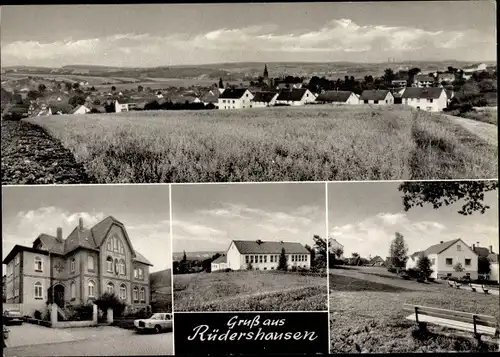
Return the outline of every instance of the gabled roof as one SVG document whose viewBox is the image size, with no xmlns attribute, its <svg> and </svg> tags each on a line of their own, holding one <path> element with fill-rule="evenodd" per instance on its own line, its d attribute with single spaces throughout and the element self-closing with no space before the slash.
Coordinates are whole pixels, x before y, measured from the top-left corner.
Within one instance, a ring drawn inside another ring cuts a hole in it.
<svg viewBox="0 0 500 357">
<path fill-rule="evenodd" d="M 136 255 L 137 256 L 133 259 L 136 261 L 147 265 L 153 266 L 149 260 L 145 258 L 142 254 L 135 250 L 134 251 Z"/>
<path fill-rule="evenodd" d="M 351 95 L 352 95 L 352 91 L 342 91 L 330 90 L 322 93 L 317 96 L 316 101 L 329 102 L 342 102 L 342 103 L 346 102 Z"/>
<path fill-rule="evenodd" d="M 374 90 L 364 90 L 360 96 L 360 100 L 385 100 L 385 99 L 390 91 L 388 90 L 382 90 L 376 89 Z"/>
<path fill-rule="evenodd" d="M 78 248 L 97 249 L 99 246 L 96 245 L 93 238 L 91 234 L 91 230 L 86 228 L 80 229 L 77 225 L 73 230 L 68 237 L 64 240 L 64 250 L 65 254 L 69 253 Z"/>
<path fill-rule="evenodd" d="M 303 97 L 308 89 L 304 88 L 299 88 L 301 89 L 284 90 L 280 92 L 277 98 L 277 100 L 282 101 L 300 101 Z"/>
<path fill-rule="evenodd" d="M 423 252 L 424 251 L 418 251 L 416 253 L 415 251 L 412 255 L 411 253 L 410 257 L 413 261 L 414 260 L 420 256 Z"/>
<path fill-rule="evenodd" d="M 378 256 L 373 257 L 370 262 L 373 263 L 380 262 L 384 262 L 383 258 L 381 258 L 381 257 L 377 255 Z"/>
<path fill-rule="evenodd" d="M 224 99 L 240 99 L 244 94 L 247 90 L 246 88 L 237 88 L 233 89 L 231 88 L 227 88 L 229 89 L 225 89 L 220 95 L 219 98 Z"/>
<path fill-rule="evenodd" d="M 424 251 L 425 255 L 434 254 L 439 254 L 447 249 L 459 241 L 461 240 L 459 239 L 455 239 L 431 246 Z"/>
<path fill-rule="evenodd" d="M 211 262 L 214 263 L 218 264 L 221 263 L 226 263 L 227 261 L 227 257 L 226 255 L 222 255 L 220 256 L 216 259 L 213 261 Z"/>
<path fill-rule="evenodd" d="M 257 102 L 263 102 L 267 103 L 271 102 L 273 98 L 277 96 L 277 93 L 273 92 L 257 92 L 252 100 L 252 101 Z"/>
<path fill-rule="evenodd" d="M 434 99 L 438 99 L 444 89 L 442 88 L 435 87 L 425 88 L 409 87 L 404 90 L 404 91 L 402 95 L 402 98 L 413 98 Z"/>
<path fill-rule="evenodd" d="M 56 237 L 42 233 L 37 238 L 34 242 L 33 247 L 35 249 L 39 242 L 41 242 L 44 247 L 49 251 L 53 253 L 62 254 L 64 254 L 64 243 L 63 241 L 59 241 Z"/>
<path fill-rule="evenodd" d="M 311 253 L 300 243 L 289 242 L 285 242 L 263 241 L 259 243 L 255 241 L 233 240 L 233 242 L 240 253 L 241 254 L 280 254 L 284 247 L 286 254 L 307 254 Z"/>
<path fill-rule="evenodd" d="M 86 105 L 79 105 L 77 106 L 70 111 L 69 114 L 73 114 L 77 111 L 82 107 L 84 107 L 88 109 L 90 109 L 85 106 Z"/>
<path fill-rule="evenodd" d="M 330 240 L 334 242 L 343 247 L 343 245 L 337 241 L 337 240 L 333 238 L 329 238 Z"/>
</svg>

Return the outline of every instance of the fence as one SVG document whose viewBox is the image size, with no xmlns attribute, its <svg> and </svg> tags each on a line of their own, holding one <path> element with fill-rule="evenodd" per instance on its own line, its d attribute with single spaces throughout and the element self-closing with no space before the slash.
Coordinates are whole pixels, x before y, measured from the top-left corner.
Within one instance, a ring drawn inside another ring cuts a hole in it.
<svg viewBox="0 0 500 357">
<path fill-rule="evenodd" d="M 54 328 L 63 328 L 82 327 L 97 326 L 98 322 L 97 321 L 98 310 L 97 305 L 93 304 L 93 309 L 92 320 L 80 321 L 58 321 L 58 313 L 59 307 L 55 304 L 50 305 L 51 326 Z M 109 319 L 113 320 L 113 314 L 108 312 L 108 322 L 110 324 Z"/>
<path fill-rule="evenodd" d="M 8 310 L 16 310 L 20 311 L 23 316 L 24 309 L 23 308 L 23 304 L 19 303 L 3 303 L 3 311 Z"/>
</svg>

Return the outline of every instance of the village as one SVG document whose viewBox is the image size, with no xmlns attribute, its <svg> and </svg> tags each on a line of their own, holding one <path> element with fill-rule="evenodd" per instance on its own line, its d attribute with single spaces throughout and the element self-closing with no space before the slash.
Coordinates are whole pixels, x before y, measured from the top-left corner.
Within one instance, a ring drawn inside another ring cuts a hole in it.
<svg viewBox="0 0 500 357">
<path fill-rule="evenodd" d="M 233 84 L 222 79 L 210 86 L 200 84 L 192 85 L 188 87 L 172 86 L 156 89 L 139 84 L 133 89 L 128 82 L 109 84 L 109 88 L 100 85 L 98 89 L 85 80 L 71 83 L 56 79 L 30 76 L 16 80 L 17 87 L 10 92 L 3 88 L 6 81 L 2 80 L 2 96 L 3 116 L 42 116 L 62 114 L 83 114 L 123 112 L 146 110 L 189 110 L 212 109 L 227 110 L 257 108 L 277 106 L 300 106 L 318 104 L 360 105 L 365 104 L 385 106 L 399 104 L 431 112 L 440 112 L 461 105 L 457 99 L 453 102 L 457 91 L 466 92 L 467 83 L 479 82 L 496 78 L 496 66 L 489 66 L 483 63 L 466 66 L 461 69 L 450 67 L 442 70 L 424 74 L 419 68 L 401 68 L 395 72 L 390 68 L 386 69 L 382 77 L 366 76 L 362 79 L 356 79 L 352 76 L 334 80 L 314 76 L 310 78 L 282 75 L 276 78 L 271 78 L 266 64 L 261 76 L 245 83 Z M 492 105 L 492 96 L 488 96 L 486 103 L 480 98 L 476 98 L 476 107 Z M 496 88 L 489 88 L 486 93 L 492 92 L 496 95 Z M 461 93 L 470 97 L 477 93 Z"/>
</svg>

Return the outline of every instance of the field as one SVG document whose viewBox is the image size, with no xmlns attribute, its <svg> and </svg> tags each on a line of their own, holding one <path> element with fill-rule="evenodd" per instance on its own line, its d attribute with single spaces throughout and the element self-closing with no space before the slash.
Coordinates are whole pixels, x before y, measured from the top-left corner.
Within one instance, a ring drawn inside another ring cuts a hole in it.
<svg viewBox="0 0 500 357">
<path fill-rule="evenodd" d="M 323 106 L 281 107 L 232 111 L 160 111 L 70 116 L 55 116 L 29 119 L 44 128 L 74 154 L 77 161 L 85 166 L 88 174 L 98 183 L 218 182 L 344 180 L 483 178 L 497 176 L 497 146 L 483 140 L 449 118 L 434 114 L 420 113 L 400 107 L 380 108 L 366 106 L 346 107 Z"/>
<path fill-rule="evenodd" d="M 387 272 L 385 268 L 361 267 L 348 269 L 330 269 L 330 305 L 331 353 L 369 352 L 374 353 L 440 352 L 471 351 L 478 348 L 473 341 L 465 336 L 446 335 L 438 333 L 439 327 L 431 328 L 429 334 L 419 335 L 416 331 L 415 324 L 405 319 L 406 315 L 402 310 L 405 303 L 422 305 L 473 313 L 480 313 L 494 316 L 500 321 L 499 295 L 488 295 L 450 288 L 442 283 L 433 283 L 425 284 L 404 280 L 393 274 Z M 499 347 L 488 344 L 482 347 L 493 351 Z"/>
<path fill-rule="evenodd" d="M 174 311 L 323 311 L 327 310 L 327 286 L 326 276 L 310 275 L 302 275 L 298 273 L 264 272 L 254 271 L 237 271 L 231 272 L 202 273 L 174 275 Z"/>
</svg>

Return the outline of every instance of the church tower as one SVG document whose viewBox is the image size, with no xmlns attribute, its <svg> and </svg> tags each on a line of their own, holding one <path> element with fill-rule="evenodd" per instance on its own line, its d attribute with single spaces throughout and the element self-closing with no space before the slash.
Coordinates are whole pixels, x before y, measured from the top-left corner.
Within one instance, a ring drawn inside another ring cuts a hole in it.
<svg viewBox="0 0 500 357">
<path fill-rule="evenodd" d="M 270 82 L 267 66 L 267 64 L 266 64 L 264 69 L 263 76 L 263 81 L 266 85 L 270 86 Z"/>
</svg>

